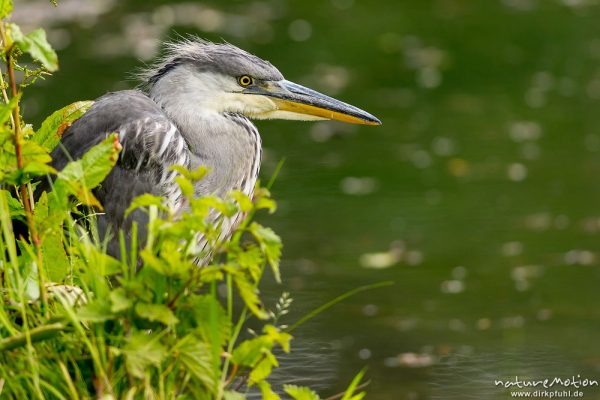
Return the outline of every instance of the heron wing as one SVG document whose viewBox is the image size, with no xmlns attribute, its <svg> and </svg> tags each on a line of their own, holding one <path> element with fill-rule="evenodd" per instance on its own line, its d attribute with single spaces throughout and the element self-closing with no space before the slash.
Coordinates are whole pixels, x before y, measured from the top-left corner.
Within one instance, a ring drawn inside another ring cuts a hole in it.
<svg viewBox="0 0 600 400">
<path fill-rule="evenodd" d="M 98 217 L 98 229 L 101 237 L 112 231 L 113 239 L 109 241 L 109 254 L 118 255 L 119 251 L 118 230 L 122 229 L 129 239 L 132 222 L 136 221 L 140 229 L 139 237 L 144 239 L 147 216 L 142 210 L 133 211 L 126 219 L 124 214 L 133 199 L 142 194 L 148 193 L 166 197 L 175 206 L 181 206 L 181 194 L 177 185 L 173 179 L 176 173 L 169 168 L 173 165 L 180 165 L 189 169 L 190 163 L 189 152 L 187 144 L 177 128 L 169 119 L 158 105 L 140 91 L 117 91 L 100 97 L 86 113 L 64 132 L 60 145 L 52 152 L 53 166 L 60 171 L 69 161 L 81 158 L 89 149 L 103 140 L 112 133 L 118 133 L 122 149 L 118 162 L 102 184 L 93 191 L 104 208 L 104 213 Z"/>
</svg>

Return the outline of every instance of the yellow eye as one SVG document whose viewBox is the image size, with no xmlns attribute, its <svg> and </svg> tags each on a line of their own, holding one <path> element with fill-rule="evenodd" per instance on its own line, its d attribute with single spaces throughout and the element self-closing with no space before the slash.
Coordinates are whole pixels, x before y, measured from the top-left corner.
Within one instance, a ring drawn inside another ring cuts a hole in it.
<svg viewBox="0 0 600 400">
<path fill-rule="evenodd" d="M 241 86 L 246 87 L 252 84 L 253 82 L 253 78 L 247 75 L 242 75 L 244 76 L 239 77 L 238 81 Z"/>
</svg>

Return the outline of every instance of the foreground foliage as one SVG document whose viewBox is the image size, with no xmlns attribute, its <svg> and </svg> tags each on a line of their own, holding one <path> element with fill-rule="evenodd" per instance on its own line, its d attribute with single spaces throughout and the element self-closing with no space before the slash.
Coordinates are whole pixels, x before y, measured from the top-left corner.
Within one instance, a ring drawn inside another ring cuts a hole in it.
<svg viewBox="0 0 600 400">
<path fill-rule="evenodd" d="M 264 208 L 272 213 L 276 207 L 267 189 L 258 187 L 252 200 L 240 192 L 234 192 L 224 199 L 213 197 L 193 198 L 193 182 L 202 178 L 207 170 L 188 171 L 180 168 L 176 179 L 190 206 L 183 215 L 176 215 L 163 198 L 147 195 L 135 199 L 128 212 L 140 208 L 149 214 L 148 237 L 139 252 L 134 233 L 131 242 L 121 235 L 121 260 L 109 256 L 95 229 L 94 213 L 103 211 L 92 190 L 102 182 L 118 159 L 121 147 L 114 133 L 80 159 L 69 163 L 61 172 L 51 168 L 49 152 L 57 145 L 64 130 L 90 107 L 92 102 L 77 102 L 50 115 L 37 131 L 22 121 L 18 104 L 24 87 L 58 68 L 57 59 L 41 29 L 25 34 L 14 24 L 5 22 L 13 6 L 10 1 L 0 0 L 0 30 L 6 74 L 0 75 L 3 101 L 0 110 L 0 398 L 77 399 L 82 398 L 243 399 L 249 387 L 258 387 L 264 399 L 279 399 L 267 380 L 278 363 L 273 349 L 290 352 L 290 329 L 278 324 L 292 302 L 285 295 L 271 312 L 259 298 L 258 286 L 266 268 L 279 280 L 280 239 L 272 230 L 252 221 L 253 213 Z M 221 234 L 221 222 L 241 211 L 249 216 L 226 241 Z M 289 385 L 283 389 L 293 399 L 319 399 L 311 389 Z M 35 183 L 49 175 L 56 175 L 51 190 L 34 200 Z M 244 328 L 249 319 L 262 320 L 262 330 L 250 336 Z M 361 373 L 342 398 L 358 400 L 365 394 L 356 393 Z M 34 69 L 18 64 L 17 58 L 27 52 L 37 63 Z M 13 220 L 27 227 L 26 233 L 15 233 Z M 222 217 L 215 222 L 207 222 L 208 214 L 217 211 Z M 197 260 L 213 258 L 207 266 L 198 268 Z M 16 82 L 15 71 L 22 71 L 22 82 Z M 208 245 L 198 247 L 198 237 L 203 237 Z"/>
</svg>

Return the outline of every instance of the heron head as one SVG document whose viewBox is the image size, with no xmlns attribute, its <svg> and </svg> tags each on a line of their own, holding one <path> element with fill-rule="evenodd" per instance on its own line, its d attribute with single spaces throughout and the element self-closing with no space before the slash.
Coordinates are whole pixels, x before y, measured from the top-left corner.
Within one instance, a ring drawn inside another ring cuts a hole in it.
<svg viewBox="0 0 600 400">
<path fill-rule="evenodd" d="M 160 103 L 170 102 L 172 107 L 177 107 L 178 99 L 185 98 L 186 104 L 195 107 L 200 111 L 207 111 L 239 113 L 254 119 L 335 120 L 358 124 L 377 125 L 382 124 L 376 117 L 356 107 L 284 79 L 283 75 L 272 64 L 230 44 L 217 44 L 196 39 L 190 39 L 167 45 L 167 54 L 161 62 L 147 71 L 143 77 L 149 87 L 150 95 Z"/>
</svg>

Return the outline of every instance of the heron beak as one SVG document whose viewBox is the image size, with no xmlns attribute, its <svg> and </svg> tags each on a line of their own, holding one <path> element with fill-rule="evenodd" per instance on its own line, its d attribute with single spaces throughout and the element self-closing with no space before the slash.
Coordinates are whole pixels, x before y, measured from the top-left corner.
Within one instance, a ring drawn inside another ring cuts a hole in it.
<svg viewBox="0 0 600 400">
<path fill-rule="evenodd" d="M 381 120 L 363 110 L 351 105 L 340 101 L 308 88 L 286 80 L 273 82 L 267 82 L 262 85 L 247 89 L 243 93 L 253 94 L 257 94 L 269 97 L 276 105 L 278 110 L 311 116 L 324 119 L 335 120 L 356 124 L 373 125 L 381 125 Z"/>
</svg>

